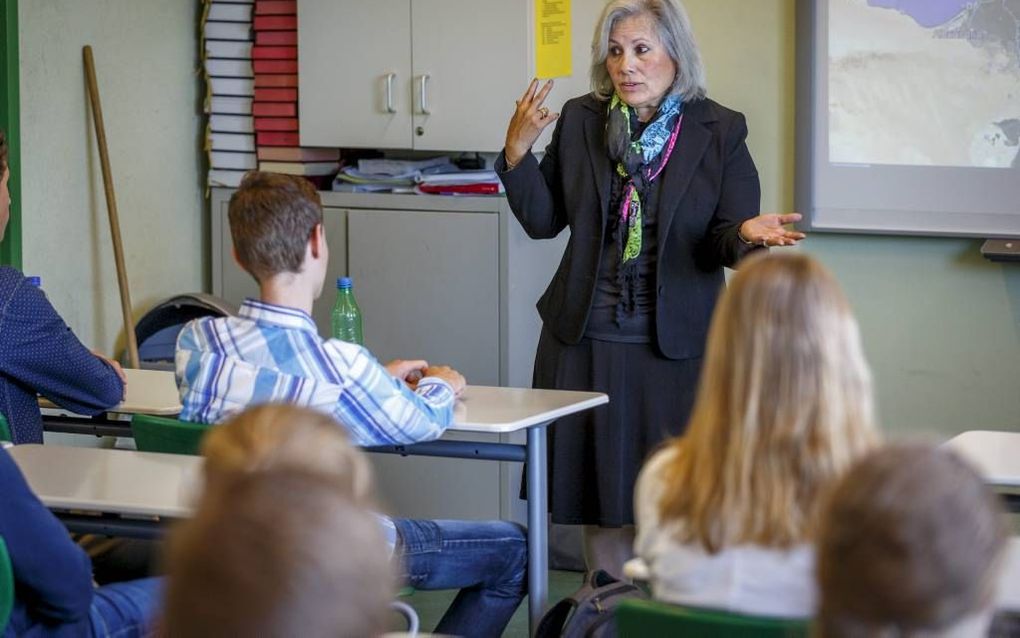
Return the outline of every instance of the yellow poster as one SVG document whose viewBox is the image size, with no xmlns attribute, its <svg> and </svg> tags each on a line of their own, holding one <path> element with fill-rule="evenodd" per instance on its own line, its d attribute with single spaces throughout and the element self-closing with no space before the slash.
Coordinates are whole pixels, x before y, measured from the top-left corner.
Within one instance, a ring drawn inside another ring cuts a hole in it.
<svg viewBox="0 0 1020 638">
<path fill-rule="evenodd" d="M 535 0 L 535 44 L 536 76 L 540 78 L 552 78 L 572 75 L 571 19 L 570 0 Z"/>
</svg>

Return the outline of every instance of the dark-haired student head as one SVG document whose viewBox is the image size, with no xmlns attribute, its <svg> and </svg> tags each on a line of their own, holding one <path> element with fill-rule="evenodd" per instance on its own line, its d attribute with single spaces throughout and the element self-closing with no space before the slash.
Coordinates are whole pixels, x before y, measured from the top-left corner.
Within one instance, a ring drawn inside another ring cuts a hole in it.
<svg viewBox="0 0 1020 638">
<path fill-rule="evenodd" d="M 951 451 L 915 444 L 893 446 L 875 452 L 852 467 L 827 498 L 819 527 L 817 573 L 820 595 L 817 635 L 823 638 L 939 638 L 985 636 L 1008 537 L 1007 523 L 998 500 L 972 468 Z"/>
<path fill-rule="evenodd" d="M 376 636 L 385 630 L 389 603 L 395 592 L 395 577 L 377 517 L 352 500 L 331 476 L 287 468 L 237 475 L 227 484 L 206 493 L 195 515 L 173 533 L 169 546 L 164 623 L 165 635 L 180 638 L 235 636 L 334 638 Z"/>
</svg>

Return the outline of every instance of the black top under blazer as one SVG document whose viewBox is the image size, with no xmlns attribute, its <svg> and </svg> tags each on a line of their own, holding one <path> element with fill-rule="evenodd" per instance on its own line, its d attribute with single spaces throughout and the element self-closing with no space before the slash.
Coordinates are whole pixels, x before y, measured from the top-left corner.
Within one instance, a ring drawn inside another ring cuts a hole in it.
<svg viewBox="0 0 1020 638">
<path fill-rule="evenodd" d="M 744 116 L 707 98 L 687 103 L 676 147 L 660 177 L 655 325 L 657 346 L 671 360 L 702 356 L 712 312 L 724 285 L 723 267 L 731 267 L 751 249 L 737 236 L 740 223 L 760 213 L 760 186 L 758 173 L 746 145 L 747 128 Z M 553 238 L 569 225 L 571 234 L 558 269 L 536 306 L 545 326 L 564 343 L 577 344 L 582 339 L 593 298 L 606 228 L 613 166 L 609 158 L 606 141 L 607 104 L 587 95 L 566 101 L 541 164 L 530 151 L 513 170 L 506 172 L 505 156 L 501 154 L 496 163 L 511 208 L 529 237 L 536 239 Z"/>
</svg>

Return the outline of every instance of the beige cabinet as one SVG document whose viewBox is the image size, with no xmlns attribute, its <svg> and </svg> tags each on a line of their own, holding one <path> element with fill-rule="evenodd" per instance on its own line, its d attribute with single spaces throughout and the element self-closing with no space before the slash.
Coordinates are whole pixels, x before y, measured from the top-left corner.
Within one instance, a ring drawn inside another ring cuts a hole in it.
<svg viewBox="0 0 1020 638">
<path fill-rule="evenodd" d="M 526 0 L 298 0 L 301 145 L 411 149 L 429 151 L 500 151 L 514 104 L 534 74 L 534 2 Z M 557 79 L 557 90 L 549 104 L 555 111 L 565 98 L 588 91 L 589 46 L 592 29 L 603 0 L 576 0 L 572 3 L 573 77 Z"/>
</svg>

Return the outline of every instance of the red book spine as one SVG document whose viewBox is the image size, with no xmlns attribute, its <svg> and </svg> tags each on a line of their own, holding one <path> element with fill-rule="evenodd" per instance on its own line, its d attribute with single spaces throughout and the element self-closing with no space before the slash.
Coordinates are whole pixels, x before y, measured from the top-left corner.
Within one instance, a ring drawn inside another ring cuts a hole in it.
<svg viewBox="0 0 1020 638">
<path fill-rule="evenodd" d="M 277 89 L 271 88 L 260 88 L 255 90 L 254 95 L 254 100 L 256 103 L 263 102 L 296 102 L 298 98 L 298 94 L 297 89 L 289 88 L 281 88 Z"/>
<path fill-rule="evenodd" d="M 255 5 L 255 15 L 296 15 L 296 0 L 258 0 Z"/>
<path fill-rule="evenodd" d="M 256 133 L 256 142 L 258 146 L 299 146 L 299 134 L 295 132 L 262 131 Z"/>
<path fill-rule="evenodd" d="M 255 31 L 265 30 L 269 31 L 292 30 L 297 30 L 297 19 L 296 15 L 256 15 L 253 20 L 253 27 Z"/>
<path fill-rule="evenodd" d="M 255 87 L 283 88 L 297 88 L 298 84 L 296 74 L 281 75 L 256 73 L 254 84 Z"/>
<path fill-rule="evenodd" d="M 261 31 L 256 33 L 255 40 L 255 44 L 261 46 L 297 46 L 297 31 Z"/>
<path fill-rule="evenodd" d="M 269 118 L 256 117 L 254 121 L 254 127 L 256 132 L 269 131 L 298 131 L 298 122 L 297 118 L 291 117 L 267 117 Z"/>
<path fill-rule="evenodd" d="M 256 101 L 252 107 L 252 113 L 256 118 L 261 117 L 285 117 L 292 118 L 297 116 L 296 102 L 262 102 Z"/>
<path fill-rule="evenodd" d="M 253 60 L 253 69 L 256 74 L 296 74 L 298 71 L 298 65 L 297 60 L 286 60 L 264 59 L 262 60 Z"/>
<path fill-rule="evenodd" d="M 255 45 L 252 50 L 252 55 L 253 59 L 297 59 L 297 47 L 266 47 Z"/>
</svg>

